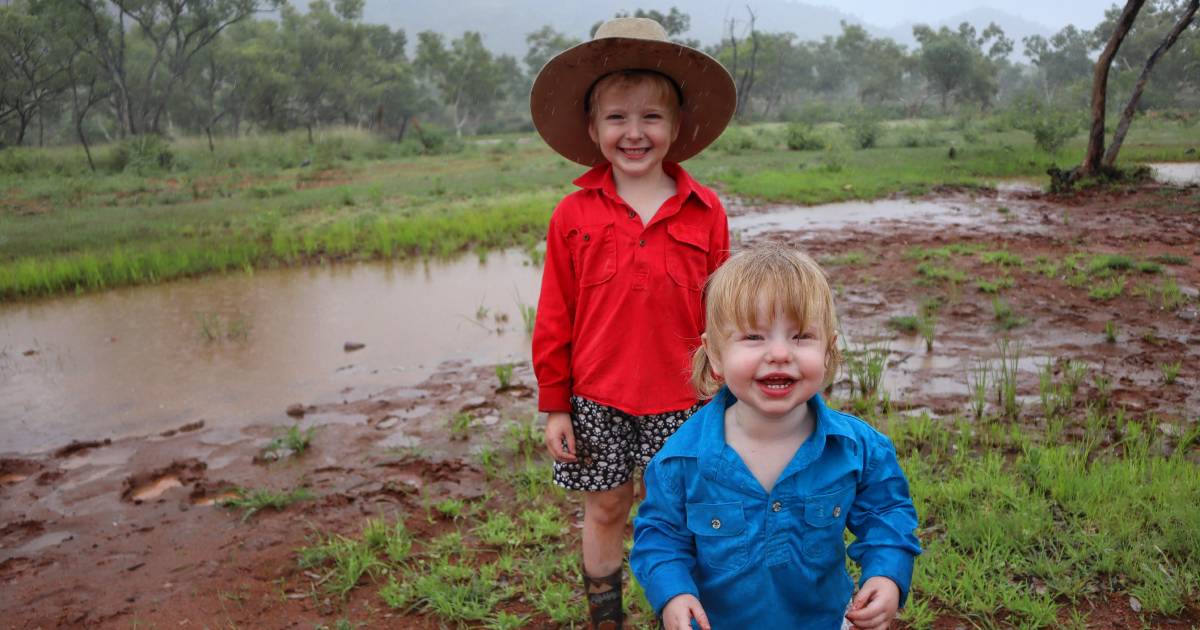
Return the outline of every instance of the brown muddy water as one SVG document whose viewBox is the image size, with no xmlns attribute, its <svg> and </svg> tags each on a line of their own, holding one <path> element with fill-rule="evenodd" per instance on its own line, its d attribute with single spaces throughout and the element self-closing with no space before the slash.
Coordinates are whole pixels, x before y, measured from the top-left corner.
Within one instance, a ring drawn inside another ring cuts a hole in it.
<svg viewBox="0 0 1200 630">
<path fill-rule="evenodd" d="M 367 397 L 375 390 L 418 383 L 443 361 L 456 359 L 488 364 L 528 361 L 530 350 L 518 304 L 536 304 L 541 271 L 520 252 L 496 252 L 482 262 L 475 255 L 455 261 L 405 265 L 379 263 L 262 271 L 111 291 L 0 307 L 0 453 L 29 453 L 56 448 L 72 440 L 92 440 L 154 433 L 203 420 L 207 429 L 236 430 L 246 425 L 287 422 L 286 407 Z M 347 342 L 365 344 L 362 349 L 347 351 Z"/>
</svg>

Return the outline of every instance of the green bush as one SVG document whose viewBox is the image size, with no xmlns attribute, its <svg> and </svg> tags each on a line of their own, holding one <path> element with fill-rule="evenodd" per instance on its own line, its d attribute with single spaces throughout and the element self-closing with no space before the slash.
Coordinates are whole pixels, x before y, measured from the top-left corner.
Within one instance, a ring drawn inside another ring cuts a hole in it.
<svg viewBox="0 0 1200 630">
<path fill-rule="evenodd" d="M 138 174 L 169 169 L 174 165 L 175 157 L 168 141 L 161 136 L 154 134 L 140 134 L 127 139 L 118 146 L 111 156 L 113 170 L 123 172 L 133 172 Z"/>
<path fill-rule="evenodd" d="M 755 140 L 751 132 L 743 128 L 735 126 L 729 126 L 722 134 L 713 145 L 715 149 L 729 154 L 736 155 L 748 150 L 756 148 Z"/>
<path fill-rule="evenodd" d="M 863 149 L 871 148 L 877 146 L 883 130 L 881 122 L 873 115 L 865 112 L 861 112 L 849 117 L 844 124 L 853 146 Z"/>
<path fill-rule="evenodd" d="M 825 144 L 824 138 L 820 134 L 816 132 L 812 125 L 804 122 L 795 122 L 788 125 L 786 131 L 785 143 L 788 149 L 795 151 L 816 150 L 824 148 Z"/>
</svg>

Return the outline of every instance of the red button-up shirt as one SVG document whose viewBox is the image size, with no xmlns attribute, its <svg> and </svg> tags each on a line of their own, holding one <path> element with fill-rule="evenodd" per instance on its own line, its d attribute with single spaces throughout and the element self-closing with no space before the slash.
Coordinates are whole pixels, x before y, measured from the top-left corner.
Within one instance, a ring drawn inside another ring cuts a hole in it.
<svg viewBox="0 0 1200 630">
<path fill-rule="evenodd" d="M 618 196 L 610 164 L 597 166 L 573 182 L 583 189 L 564 197 L 550 218 L 543 278 L 532 342 L 533 364 L 539 387 L 539 409 L 547 412 L 570 411 L 569 397 L 575 395 L 639 416 L 687 408 L 698 400 L 690 382 L 691 354 L 699 344 L 704 325 L 702 290 L 707 277 L 728 257 L 729 241 L 726 213 L 717 195 L 694 180 L 679 164 L 663 163 L 664 171 L 676 181 L 676 195 L 666 200 L 647 224 Z"/>
</svg>

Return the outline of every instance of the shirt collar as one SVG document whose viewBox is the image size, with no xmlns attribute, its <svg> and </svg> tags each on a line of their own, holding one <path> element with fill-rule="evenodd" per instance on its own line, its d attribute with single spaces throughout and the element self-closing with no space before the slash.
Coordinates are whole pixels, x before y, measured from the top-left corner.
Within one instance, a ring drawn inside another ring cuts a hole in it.
<svg viewBox="0 0 1200 630">
<path fill-rule="evenodd" d="M 804 468 L 822 455 L 829 437 L 834 436 L 853 438 L 854 434 L 845 416 L 830 409 L 818 392 L 807 402 L 809 408 L 815 412 L 815 424 L 813 432 L 801 447 L 793 461 L 780 475 L 780 480 L 798 469 Z M 728 471 L 724 470 L 726 463 L 722 455 L 725 446 L 724 411 L 738 401 L 729 389 L 723 385 L 706 409 L 710 412 L 703 418 L 700 459 L 702 469 L 706 469 L 714 479 L 728 478 Z"/>
<path fill-rule="evenodd" d="M 601 191 L 614 200 L 618 198 L 611 163 L 604 162 L 595 166 L 572 182 L 581 188 Z M 690 196 L 695 198 L 706 208 L 711 208 L 710 203 L 699 192 L 699 184 L 677 163 L 664 161 L 662 165 L 665 173 L 674 179 L 676 183 L 676 196 L 685 201 Z"/>
</svg>

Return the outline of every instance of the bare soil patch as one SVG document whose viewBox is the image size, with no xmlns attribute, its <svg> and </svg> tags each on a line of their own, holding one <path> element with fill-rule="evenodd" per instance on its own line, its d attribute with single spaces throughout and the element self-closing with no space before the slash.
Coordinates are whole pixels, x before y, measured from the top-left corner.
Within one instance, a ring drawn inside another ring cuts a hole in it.
<svg viewBox="0 0 1200 630">
<path fill-rule="evenodd" d="M 476 457 L 482 445 L 501 443 L 506 422 L 534 414 L 533 379 L 529 365 L 517 365 L 510 388 L 498 389 L 493 368 L 447 363 L 424 384 L 330 405 L 304 405 L 304 424 L 320 426 L 307 453 L 270 462 L 258 457 L 278 427 L 251 427 L 234 441 L 216 442 L 196 423 L 144 438 L 67 445 L 51 454 L 10 456 L 0 460 L 0 612 L 4 627 L 311 627 L 344 618 L 373 627 L 435 628 L 435 618 L 385 608 L 371 588 L 354 589 L 345 602 L 329 598 L 316 586 L 320 576 L 298 567 L 296 549 L 312 543 L 315 532 L 356 534 L 367 517 L 402 518 L 419 541 L 454 528 L 445 517 L 428 517 L 427 501 L 453 497 L 496 510 L 515 501 L 512 489 L 486 476 Z M 828 260 L 863 251 L 863 262 L 827 266 L 838 292 L 843 331 L 854 340 L 889 338 L 892 352 L 885 381 L 897 406 L 944 415 L 963 413 L 967 398 L 964 368 L 972 359 L 995 356 L 995 340 L 1006 333 L 1023 342 L 1022 354 L 1034 363 L 1021 369 L 1021 394 L 1037 398 L 1037 363 L 1061 358 L 1085 361 L 1110 375 L 1112 403 L 1132 414 L 1160 419 L 1164 431 L 1196 419 L 1200 398 L 1200 330 L 1195 289 L 1200 286 L 1200 190 L 1146 187 L 1057 198 L 1034 194 L 946 193 L 995 216 L 979 225 L 937 225 L 888 220 L 825 232 L 777 231 L 754 237 L 784 240 Z M 1106 301 L 1089 297 L 1090 286 L 1069 286 L 1062 275 L 1034 271 L 1038 257 L 1056 262 L 1082 251 L 1174 260 L 1157 273 L 1129 276 L 1123 295 Z M 1095 628 L 1186 627 L 1200 623 L 1200 611 L 1191 609 L 1172 619 L 1142 619 L 1120 593 L 1099 593 L 1082 604 Z M 318 497 L 277 511 L 264 510 L 242 524 L 241 514 L 215 505 L 237 487 L 285 491 L 304 485 Z M 958 283 L 931 283 L 918 271 L 912 248 L 934 249 L 953 244 L 978 245 L 978 251 L 945 259 L 969 279 Z M 931 351 L 917 336 L 888 329 L 890 317 L 915 313 L 928 298 L 943 301 Z M 1014 284 L 998 294 L 1025 323 L 1006 332 L 997 326 L 991 294 L 977 289 L 974 279 L 1008 275 Z M 1134 294 L 1139 283 L 1158 285 L 1169 276 L 1189 301 L 1169 310 L 1155 296 Z M 1004 250 L 1025 261 L 1020 268 L 1003 269 L 982 259 L 978 252 Z M 578 504 L 571 498 L 564 506 L 570 526 L 562 535 L 569 549 L 578 545 Z M 531 616 L 530 627 L 554 626 L 525 602 L 511 601 L 501 608 Z M 468 439 L 454 439 L 448 422 L 464 411 L 474 419 Z M 939 629 L 971 628 L 971 621 L 947 616 L 936 621 Z M 1177 362 L 1185 366 L 1171 384 L 1165 383 L 1161 365 Z M 1030 401 L 1024 421 L 1037 430 L 1036 405 Z M 1116 342 L 1107 340 L 1107 323 L 1117 322 Z M 1094 384 L 1084 384 L 1086 396 L 1100 396 Z M 768 206 L 738 212 L 773 212 Z"/>
</svg>

